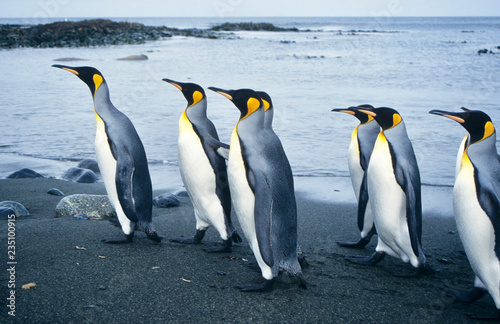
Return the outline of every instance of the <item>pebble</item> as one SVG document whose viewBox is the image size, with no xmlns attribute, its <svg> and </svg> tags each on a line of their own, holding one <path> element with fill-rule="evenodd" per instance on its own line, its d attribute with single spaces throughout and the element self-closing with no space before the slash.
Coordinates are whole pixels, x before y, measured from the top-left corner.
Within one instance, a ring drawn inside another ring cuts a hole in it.
<svg viewBox="0 0 500 324">
<path fill-rule="evenodd" d="M 171 194 L 163 194 L 158 196 L 153 199 L 153 204 L 155 207 L 162 208 L 177 207 L 181 205 L 180 201 L 176 195 L 169 193 Z"/>
<path fill-rule="evenodd" d="M 15 215 L 15 214 L 14 210 L 12 208 L 6 207 L 0 207 L 0 220 L 7 220 L 12 219 L 12 216 L 9 215 Z M 8 217 L 10 216 L 10 218 Z M 15 220 L 15 217 L 14 218 Z"/>
<path fill-rule="evenodd" d="M 47 193 L 52 195 L 59 196 L 64 196 L 64 193 L 58 189 L 56 188 L 52 188 L 48 190 Z"/>
<path fill-rule="evenodd" d="M 0 207 L 6 207 L 12 209 L 17 217 L 24 216 L 28 216 L 30 215 L 27 209 L 21 204 L 17 202 L 9 201 L 2 201 L 4 202 L 0 202 Z"/>
</svg>

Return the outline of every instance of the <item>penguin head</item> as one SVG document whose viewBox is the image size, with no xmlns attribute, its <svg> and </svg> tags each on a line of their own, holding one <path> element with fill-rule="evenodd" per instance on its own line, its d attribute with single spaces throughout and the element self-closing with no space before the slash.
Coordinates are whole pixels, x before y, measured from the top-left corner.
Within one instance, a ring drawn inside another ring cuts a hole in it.
<svg viewBox="0 0 500 324">
<path fill-rule="evenodd" d="M 224 96 L 233 102 L 233 103 L 240 111 L 240 120 L 244 119 L 249 116 L 255 112 L 260 108 L 264 106 L 261 98 L 257 92 L 253 90 L 249 89 L 227 90 L 222 89 L 214 87 L 209 87 L 209 89 L 218 93 Z"/>
<path fill-rule="evenodd" d="M 377 108 L 369 107 L 369 105 L 362 105 L 365 106 L 361 108 L 357 108 L 360 112 L 364 113 L 374 118 L 375 120 L 384 131 L 392 128 L 398 125 L 403 122 L 401 115 L 394 109 L 386 107 L 381 107 Z"/>
<path fill-rule="evenodd" d="M 174 81 L 170 79 L 164 78 L 162 80 L 171 84 L 177 88 L 182 92 L 188 103 L 188 108 L 196 104 L 207 97 L 204 90 L 200 85 L 193 83 L 185 83 Z"/>
<path fill-rule="evenodd" d="M 461 124 L 467 131 L 470 135 L 470 144 L 475 144 L 473 143 L 479 142 L 491 136 L 495 133 L 495 129 L 493 124 L 489 116 L 485 113 L 479 110 L 472 110 L 462 107 L 463 112 L 451 112 L 440 110 L 431 110 L 429 113 L 446 117 L 451 119 Z"/>
<path fill-rule="evenodd" d="M 352 106 L 347 108 L 337 108 L 330 110 L 333 112 L 341 112 L 349 114 L 354 116 L 359 120 L 361 124 L 365 124 L 374 120 L 372 116 L 358 110 L 361 109 L 366 109 L 370 110 L 375 108 L 371 105 L 367 104 L 363 104 L 363 105 L 356 106 Z"/>
<path fill-rule="evenodd" d="M 63 69 L 72 73 L 79 77 L 81 80 L 87 84 L 93 96 L 94 96 L 97 90 L 105 81 L 103 75 L 96 68 L 88 66 L 76 67 L 72 67 L 61 65 L 56 64 L 51 66 L 62 69 Z"/>
</svg>

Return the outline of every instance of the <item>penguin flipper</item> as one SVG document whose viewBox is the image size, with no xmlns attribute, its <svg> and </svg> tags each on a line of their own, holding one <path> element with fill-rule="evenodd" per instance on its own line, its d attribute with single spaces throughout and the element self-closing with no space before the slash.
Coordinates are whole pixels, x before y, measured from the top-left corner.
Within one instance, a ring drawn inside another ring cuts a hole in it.
<svg viewBox="0 0 500 324">
<path fill-rule="evenodd" d="M 253 186 L 254 190 L 255 198 L 254 214 L 255 228 L 259 249 L 262 257 L 264 261 L 268 266 L 272 267 L 273 263 L 273 254 L 271 246 L 271 217 L 273 205 L 272 194 L 268 181 L 264 174 L 258 171 L 254 172 L 250 171 L 253 176 L 254 182 Z"/>
<path fill-rule="evenodd" d="M 422 234 L 422 217 L 421 194 L 421 187 L 420 176 L 417 168 L 414 172 L 410 172 L 407 167 L 403 166 L 396 162 L 395 171 L 395 177 L 397 182 L 400 186 L 405 194 L 406 200 L 406 219 L 408 227 L 411 245 L 414 254 L 420 259 L 421 254 L 423 254 L 420 243 Z M 394 152 L 391 152 L 391 156 L 395 156 Z"/>
<path fill-rule="evenodd" d="M 366 210 L 368 203 L 369 198 L 368 193 L 368 188 L 367 173 L 365 172 L 363 176 L 362 182 L 360 188 L 358 203 L 358 215 L 357 219 L 358 225 L 360 232 L 363 231 L 364 226 L 364 222 Z"/>
<path fill-rule="evenodd" d="M 205 139 L 204 138 L 204 142 L 213 150 L 220 156 L 226 160 L 228 160 L 229 156 L 229 145 L 221 142 L 217 139 L 213 137 L 209 137 Z"/>
<path fill-rule="evenodd" d="M 500 258 L 500 204 L 499 195 L 500 193 L 496 193 L 494 189 L 485 185 L 480 185 L 478 189 L 478 197 L 479 203 L 481 207 L 489 217 L 493 226 L 495 235 L 495 246 L 494 250 L 497 257 Z M 478 181 L 475 182 L 478 183 Z"/>
<path fill-rule="evenodd" d="M 115 180 L 116 188 L 120 204 L 126 216 L 133 222 L 137 222 L 138 220 L 136 213 L 136 209 L 134 205 L 134 201 L 132 189 L 133 189 L 132 183 L 135 170 L 134 162 L 130 153 L 128 150 L 124 149 L 120 153 L 119 157 L 117 159 L 116 175 Z"/>
</svg>

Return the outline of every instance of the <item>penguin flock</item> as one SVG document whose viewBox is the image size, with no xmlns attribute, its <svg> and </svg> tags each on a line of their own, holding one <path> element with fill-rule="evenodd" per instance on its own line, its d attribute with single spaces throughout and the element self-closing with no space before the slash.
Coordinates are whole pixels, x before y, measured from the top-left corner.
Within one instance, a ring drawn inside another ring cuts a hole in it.
<svg viewBox="0 0 500 324">
<path fill-rule="evenodd" d="M 214 226 L 222 240 L 222 246 L 204 250 L 209 253 L 230 252 L 233 243 L 243 242 L 231 219 L 231 208 L 235 212 L 242 232 L 254 255 L 263 277 L 263 282 L 236 286 L 243 291 L 269 291 L 280 271 L 287 272 L 303 290 L 307 287 L 301 271 L 307 264 L 297 240 L 297 209 L 292 171 L 280 140 L 272 128 L 273 108 L 271 97 L 267 93 L 250 89 L 227 90 L 213 87 L 207 88 L 230 100 L 241 113 L 233 131 L 229 145 L 220 142 L 215 126 L 207 117 L 207 97 L 203 88 L 196 84 L 162 79 L 181 91 L 188 103 L 179 120 L 178 154 L 180 175 L 193 205 L 197 228 L 194 236 L 175 238 L 170 241 L 185 244 L 200 244 L 208 228 Z M 348 155 L 349 172 L 358 203 L 357 222 L 361 238 L 356 242 L 336 242 L 343 247 L 361 249 L 377 234 L 377 243 L 374 253 L 368 257 L 351 256 L 346 258 L 349 262 L 366 265 L 378 264 L 387 254 L 412 265 L 413 271 L 393 274 L 397 276 L 418 276 L 434 273 L 426 260 L 422 247 L 422 207 L 420 174 L 415 154 L 402 117 L 395 109 L 364 104 L 345 108 L 336 108 L 331 111 L 346 113 L 356 117 L 360 123 L 352 132 Z M 453 191 L 453 203 L 457 226 L 467 256 L 475 275 L 474 287 L 468 291 L 448 286 L 444 292 L 458 301 L 471 303 L 487 293 L 491 295 L 497 308 L 495 314 L 468 314 L 471 318 L 500 320 L 500 159 L 496 147 L 496 131 L 490 117 L 482 111 L 463 108 L 462 113 L 433 110 L 429 113 L 449 118 L 461 124 L 468 131 L 457 154 L 456 179 Z M 102 74 L 96 68 L 52 65 L 75 74 L 88 85 L 92 95 L 97 126 L 95 141 L 96 156 L 110 201 L 116 211 L 124 237 L 104 239 L 105 243 L 132 243 L 135 231 L 142 231 L 154 242 L 162 241 L 152 223 L 152 186 L 144 147 L 131 121 L 111 103 L 108 87 Z"/>
</svg>

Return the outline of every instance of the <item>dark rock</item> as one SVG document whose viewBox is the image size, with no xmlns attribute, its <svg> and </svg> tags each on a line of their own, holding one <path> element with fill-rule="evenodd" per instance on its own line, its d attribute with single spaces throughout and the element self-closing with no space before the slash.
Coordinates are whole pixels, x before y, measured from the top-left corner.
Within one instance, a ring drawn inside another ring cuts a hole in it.
<svg viewBox="0 0 500 324">
<path fill-rule="evenodd" d="M 58 189 L 56 188 L 52 188 L 50 189 L 49 189 L 47 193 L 52 195 L 59 196 L 64 196 L 64 193 Z"/>
<path fill-rule="evenodd" d="M 0 202 L 0 207 L 4 207 L 12 209 L 16 215 L 16 217 L 24 216 L 28 216 L 30 215 L 27 209 L 21 204 L 17 202 L 9 201 L 2 201 L 4 202 Z"/>
<path fill-rule="evenodd" d="M 176 195 L 172 194 L 163 194 L 159 196 L 158 196 L 153 199 L 153 204 L 155 207 L 162 208 L 177 207 L 181 205 L 180 201 Z"/>
<path fill-rule="evenodd" d="M 98 179 L 94 172 L 88 169 L 78 168 L 69 168 L 62 176 L 62 178 L 66 180 L 71 180 L 80 183 L 95 183 Z"/>
<path fill-rule="evenodd" d="M 15 172 L 6 177 L 9 179 L 29 178 L 43 178 L 43 175 L 40 174 L 35 171 L 28 168 L 24 168 Z"/>
<path fill-rule="evenodd" d="M 57 205 L 55 211 L 55 217 L 69 217 L 78 214 L 83 214 L 88 218 L 111 218 L 116 217 L 116 213 L 109 200 L 106 195 L 98 195 L 74 194 L 63 198 Z"/>
<path fill-rule="evenodd" d="M 92 171 L 97 174 L 98 173 L 100 173 L 98 162 L 94 159 L 85 159 L 81 161 L 80 161 L 78 165 L 77 165 L 79 168 L 88 169 Z"/>
<path fill-rule="evenodd" d="M 15 212 L 12 208 L 6 207 L 0 207 L 0 220 L 7 220 L 15 218 L 15 216 L 14 217 L 10 215 L 15 215 Z"/>
<path fill-rule="evenodd" d="M 270 23 L 254 23 L 252 22 L 232 23 L 227 22 L 222 24 L 216 25 L 211 28 L 212 31 L 268 31 L 281 32 L 286 31 L 297 32 L 300 31 L 296 28 L 286 28 L 278 27 Z"/>
</svg>

